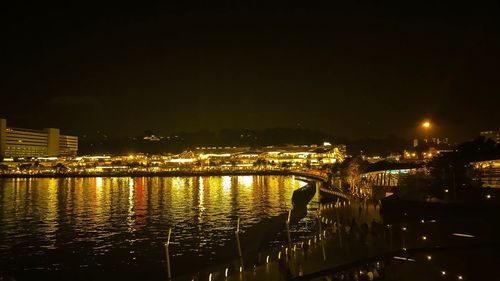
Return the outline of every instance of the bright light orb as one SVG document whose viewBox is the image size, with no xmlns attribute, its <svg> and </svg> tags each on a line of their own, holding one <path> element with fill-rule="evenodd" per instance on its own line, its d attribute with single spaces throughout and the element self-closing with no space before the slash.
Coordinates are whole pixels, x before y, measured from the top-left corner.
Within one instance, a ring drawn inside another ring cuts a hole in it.
<svg viewBox="0 0 500 281">
<path fill-rule="evenodd" d="M 422 123 L 422 127 L 428 129 L 426 128 L 430 128 L 431 124 L 429 121 L 426 121 Z"/>
</svg>

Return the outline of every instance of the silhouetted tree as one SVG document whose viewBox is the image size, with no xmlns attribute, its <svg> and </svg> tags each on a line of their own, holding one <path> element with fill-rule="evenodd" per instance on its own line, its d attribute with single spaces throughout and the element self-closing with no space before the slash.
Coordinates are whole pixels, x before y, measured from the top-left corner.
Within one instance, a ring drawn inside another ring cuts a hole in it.
<svg viewBox="0 0 500 281">
<path fill-rule="evenodd" d="M 429 145 L 426 143 L 422 141 L 420 141 L 418 145 L 414 148 L 417 154 L 417 157 L 420 159 L 424 158 L 423 157 L 423 153 L 429 151 Z"/>
<path fill-rule="evenodd" d="M 60 163 L 57 163 L 54 167 L 54 168 L 58 174 L 64 172 L 66 170 L 66 166 L 64 164 L 59 162 Z"/>
<path fill-rule="evenodd" d="M 18 166 L 21 171 L 28 171 L 32 169 L 33 165 L 29 163 L 24 163 L 26 164 L 21 164 Z"/>
<path fill-rule="evenodd" d="M 10 168 L 6 165 L 2 164 L 0 164 L 0 172 L 3 173 L 7 172 L 9 169 Z"/>
<path fill-rule="evenodd" d="M 363 161 L 361 157 L 355 157 L 357 158 L 352 158 L 348 163 L 346 168 L 345 169 L 344 176 L 347 181 L 347 182 L 351 188 L 351 191 L 355 192 L 358 187 L 359 189 L 361 180 L 361 175 L 364 171 L 366 167 L 366 162 Z"/>
<path fill-rule="evenodd" d="M 493 140 L 487 140 L 483 137 L 479 137 L 472 141 L 460 144 L 455 151 L 447 153 L 441 153 L 438 157 L 434 157 L 427 165 L 434 180 L 434 185 L 441 188 L 444 187 L 451 187 L 456 191 L 462 188 L 473 185 L 472 182 L 470 163 L 474 161 L 480 161 L 496 159 L 500 159 L 500 147 Z"/>
</svg>

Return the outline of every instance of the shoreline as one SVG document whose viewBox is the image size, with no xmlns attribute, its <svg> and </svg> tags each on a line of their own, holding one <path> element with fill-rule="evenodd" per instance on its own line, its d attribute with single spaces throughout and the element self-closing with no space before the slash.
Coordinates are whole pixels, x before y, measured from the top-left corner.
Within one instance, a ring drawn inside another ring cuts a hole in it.
<svg viewBox="0 0 500 281">
<path fill-rule="evenodd" d="M 41 178 L 80 178 L 103 177 L 183 177 L 206 176 L 250 176 L 257 175 L 255 176 L 266 175 L 301 176 L 310 179 L 325 182 L 326 179 L 318 175 L 313 175 L 306 172 L 287 170 L 230 170 L 226 171 L 214 170 L 212 171 L 172 171 L 150 172 L 116 172 L 94 173 L 75 173 L 53 174 L 0 174 L 0 179 L 18 179 Z"/>
</svg>

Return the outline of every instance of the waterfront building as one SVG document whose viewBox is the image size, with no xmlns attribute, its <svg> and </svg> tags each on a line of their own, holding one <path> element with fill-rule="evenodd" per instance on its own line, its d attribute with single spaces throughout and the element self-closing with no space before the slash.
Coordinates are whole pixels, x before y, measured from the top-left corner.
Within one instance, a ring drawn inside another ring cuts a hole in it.
<svg viewBox="0 0 500 281">
<path fill-rule="evenodd" d="M 261 148 L 239 147 L 197 147 L 191 151 L 187 151 L 173 157 L 167 162 L 184 163 L 192 162 L 202 166 L 209 165 L 234 166 L 242 167 L 246 166 L 261 165 L 265 163 L 273 165 L 287 164 L 292 165 L 308 165 L 312 166 L 342 162 L 346 156 L 346 145 L 333 145 L 326 143 L 322 145 L 300 145 L 278 146 L 270 146 Z"/>
<path fill-rule="evenodd" d="M 37 130 L 21 128 L 9 127 L 8 128 L 6 119 L 0 119 L 0 158 L 42 157 L 73 156 L 77 154 L 78 148 L 78 136 L 60 135 L 60 130 L 55 128 L 48 128 L 41 130 Z"/>
<path fill-rule="evenodd" d="M 277 164 L 288 163 L 292 165 L 313 165 L 311 166 L 326 164 L 332 164 L 343 161 L 347 154 L 345 145 L 337 145 L 325 144 L 321 146 L 311 145 L 272 147 L 266 147 L 262 153 L 262 157 L 271 163 Z"/>
<path fill-rule="evenodd" d="M 480 132 L 480 136 L 482 136 L 486 138 L 486 139 L 490 139 L 496 142 L 496 143 L 500 143 L 500 131 L 498 130 L 489 130 L 491 131 L 486 131 Z"/>
<path fill-rule="evenodd" d="M 192 158 L 195 158 L 205 165 L 216 164 L 227 164 L 234 163 L 235 156 L 245 152 L 249 151 L 250 147 L 233 147 L 226 146 L 222 147 L 199 147 L 195 148 L 192 152 L 193 153 Z"/>
<path fill-rule="evenodd" d="M 415 139 L 413 141 L 413 147 L 416 147 L 420 145 L 420 144 L 424 144 L 430 147 L 446 146 L 450 145 L 449 143 L 449 139 L 447 138 L 432 137 L 434 138 Z"/>
</svg>

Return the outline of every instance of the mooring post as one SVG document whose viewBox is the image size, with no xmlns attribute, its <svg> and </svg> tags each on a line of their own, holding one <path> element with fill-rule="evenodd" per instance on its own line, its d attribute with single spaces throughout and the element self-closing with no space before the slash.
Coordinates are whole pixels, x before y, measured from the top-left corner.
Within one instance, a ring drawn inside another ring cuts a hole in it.
<svg viewBox="0 0 500 281">
<path fill-rule="evenodd" d="M 166 254 L 167 272 L 168 280 L 171 280 L 171 268 L 170 263 L 169 248 L 171 233 L 172 229 L 170 227 L 168 236 L 167 241 L 165 244 Z"/>
<path fill-rule="evenodd" d="M 339 240 L 340 248 L 342 248 L 342 238 L 343 224 L 340 223 L 339 215 L 339 211 L 337 208 L 335 209 L 337 224 L 337 232 L 339 236 Z"/>
<path fill-rule="evenodd" d="M 320 211 L 318 216 L 319 224 L 318 222 L 319 228 L 319 243 L 320 243 L 322 248 L 323 260 L 326 261 L 326 254 L 324 240 L 320 238 L 323 232 L 321 221 L 322 220 L 321 213 Z"/>
<path fill-rule="evenodd" d="M 243 264 L 243 260 L 241 247 L 239 234 L 240 232 L 240 219 L 238 216 L 237 224 L 237 228 L 235 232 L 236 236 L 237 245 L 238 249 L 238 256 L 240 260 L 240 272 L 241 274 L 244 265 Z"/>
<path fill-rule="evenodd" d="M 393 230 L 392 225 L 388 225 L 388 227 L 390 231 L 389 236 L 390 234 L 390 250 L 394 249 L 393 248 Z"/>
<path fill-rule="evenodd" d="M 290 222 L 291 212 L 291 208 L 288 213 L 288 217 L 286 223 L 286 229 L 287 233 L 288 243 L 291 244 L 291 239 L 289 226 Z"/>
</svg>

